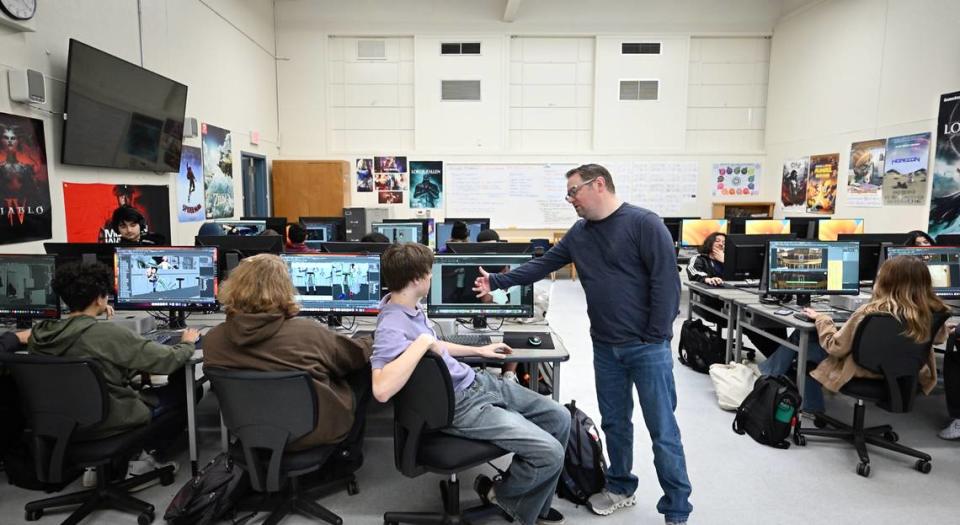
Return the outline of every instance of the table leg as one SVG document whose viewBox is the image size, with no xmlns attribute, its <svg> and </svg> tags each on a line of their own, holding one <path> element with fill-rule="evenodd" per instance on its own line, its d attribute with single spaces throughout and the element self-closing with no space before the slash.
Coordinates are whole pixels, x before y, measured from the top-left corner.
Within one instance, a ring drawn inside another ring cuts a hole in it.
<svg viewBox="0 0 960 525">
<path fill-rule="evenodd" d="M 554 400 L 559 403 L 560 401 L 560 396 L 559 392 L 560 384 L 560 368 L 561 362 L 556 360 L 553 364 L 553 392 L 552 396 Z"/>
<path fill-rule="evenodd" d="M 198 451 L 195 401 L 195 363 L 189 362 L 184 368 L 186 376 L 186 389 L 187 411 L 188 434 L 189 456 L 192 476 L 196 476 L 198 472 Z"/>
<path fill-rule="evenodd" d="M 801 398 L 804 396 L 808 348 L 810 331 L 806 330 L 800 330 L 797 363 L 797 387 Z"/>
<path fill-rule="evenodd" d="M 737 314 L 737 308 L 734 302 L 730 302 L 728 305 L 728 317 L 725 354 L 725 363 L 731 362 L 734 340 L 732 336 L 735 332 L 735 327 L 739 324 Z"/>
<path fill-rule="evenodd" d="M 745 314 L 745 309 L 737 308 L 737 315 L 732 318 L 736 319 L 736 327 L 735 331 L 736 335 L 735 348 L 735 358 L 736 362 L 740 363 L 742 358 L 743 334 L 743 321 L 741 316 Z"/>
</svg>

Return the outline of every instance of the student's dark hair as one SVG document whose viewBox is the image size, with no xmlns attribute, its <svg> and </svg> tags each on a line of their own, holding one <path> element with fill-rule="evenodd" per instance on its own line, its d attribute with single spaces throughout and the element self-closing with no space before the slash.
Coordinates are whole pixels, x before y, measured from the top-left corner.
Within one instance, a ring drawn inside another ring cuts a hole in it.
<svg viewBox="0 0 960 525">
<path fill-rule="evenodd" d="M 303 243 L 306 239 L 307 233 L 305 229 L 300 225 L 296 223 L 292 223 L 287 226 L 287 236 L 289 241 L 293 244 L 299 244 Z"/>
<path fill-rule="evenodd" d="M 610 193 L 615 193 L 615 187 L 612 176 L 606 168 L 598 164 L 586 164 L 570 170 L 566 173 L 566 179 L 579 174 L 582 180 L 586 181 L 597 178 L 603 178 Z"/>
<path fill-rule="evenodd" d="M 924 238 L 928 241 L 931 246 L 935 246 L 937 244 L 932 237 L 927 233 L 923 231 L 919 230 L 914 230 L 909 232 L 907 240 L 904 244 L 904 246 L 917 246 L 916 242 L 918 238 Z"/>
<path fill-rule="evenodd" d="M 455 221 L 452 228 L 451 233 L 451 238 L 457 240 L 463 241 L 469 239 L 469 232 L 468 225 L 463 221 Z"/>
<path fill-rule="evenodd" d="M 704 240 L 703 244 L 700 246 L 699 253 L 703 255 L 709 256 L 712 252 L 714 245 L 719 237 L 726 237 L 726 234 L 721 232 L 713 232 L 707 236 Z"/>
<path fill-rule="evenodd" d="M 490 229 L 480 231 L 477 237 L 477 242 L 482 242 L 499 241 L 500 238 L 496 230 Z"/>
<path fill-rule="evenodd" d="M 417 243 L 398 243 L 390 246 L 381 256 L 381 277 L 385 286 L 392 291 L 399 291 L 415 280 L 429 274 L 432 268 L 434 257 L 433 253 L 427 246 Z"/>
<path fill-rule="evenodd" d="M 88 307 L 100 297 L 108 296 L 113 288 L 112 274 L 110 269 L 98 262 L 91 263 L 74 262 L 61 266 L 56 270 L 52 284 L 53 290 L 72 311 L 79 311 Z"/>
<path fill-rule="evenodd" d="M 146 229 L 146 224 L 145 217 L 135 208 L 129 205 L 124 205 L 117 208 L 113 213 L 111 219 L 111 226 L 115 233 L 119 233 L 119 228 L 121 223 L 128 222 L 138 223 L 140 225 L 141 233 L 144 233 Z"/>
<path fill-rule="evenodd" d="M 369 233 L 361 238 L 361 242 L 389 243 L 390 239 L 385 235 L 379 232 L 373 232 Z"/>
</svg>

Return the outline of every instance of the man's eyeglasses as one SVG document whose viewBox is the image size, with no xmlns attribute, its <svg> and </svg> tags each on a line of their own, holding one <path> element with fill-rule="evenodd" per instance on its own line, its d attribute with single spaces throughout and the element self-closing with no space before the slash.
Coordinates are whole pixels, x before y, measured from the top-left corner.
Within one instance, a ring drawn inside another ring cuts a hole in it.
<svg viewBox="0 0 960 525">
<path fill-rule="evenodd" d="M 598 176 L 594 178 L 590 179 L 582 182 L 569 188 L 566 193 L 566 199 L 568 200 L 573 199 L 582 188 L 596 180 L 597 180 Z"/>
</svg>

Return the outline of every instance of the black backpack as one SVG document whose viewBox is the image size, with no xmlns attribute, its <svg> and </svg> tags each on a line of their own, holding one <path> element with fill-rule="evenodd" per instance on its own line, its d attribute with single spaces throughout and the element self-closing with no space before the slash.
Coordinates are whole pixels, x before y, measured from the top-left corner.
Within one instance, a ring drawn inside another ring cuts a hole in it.
<svg viewBox="0 0 960 525">
<path fill-rule="evenodd" d="M 784 376 L 762 376 L 756 380 L 753 390 L 744 400 L 737 410 L 733 424 L 733 430 L 740 435 L 746 433 L 759 443 L 781 449 L 787 449 L 791 444 L 786 440 L 796 425 L 797 413 L 801 405 L 801 398 L 797 388 L 792 380 Z"/>
<path fill-rule="evenodd" d="M 164 514 L 164 520 L 174 525 L 207 525 L 232 515 L 235 511 L 235 505 L 250 488 L 246 472 L 240 467 L 235 465 L 226 453 L 221 453 L 213 459 L 193 478 L 177 492 Z M 240 522 L 244 522 L 255 514 L 251 514 Z"/>
<path fill-rule="evenodd" d="M 566 407 L 571 413 L 571 429 L 565 453 L 564 465 L 557 486 L 557 495 L 578 505 L 586 504 L 591 495 L 601 492 L 605 485 L 606 464 L 603 452 L 603 446 L 596 426 L 590 417 L 576 407 L 573 399 Z"/>
<path fill-rule="evenodd" d="M 701 319 L 684 321 L 681 328 L 679 345 L 678 350 L 680 362 L 698 372 L 703 373 L 709 373 L 709 367 L 713 364 L 724 363 L 726 354 L 726 344 L 716 331 L 706 326 Z"/>
</svg>

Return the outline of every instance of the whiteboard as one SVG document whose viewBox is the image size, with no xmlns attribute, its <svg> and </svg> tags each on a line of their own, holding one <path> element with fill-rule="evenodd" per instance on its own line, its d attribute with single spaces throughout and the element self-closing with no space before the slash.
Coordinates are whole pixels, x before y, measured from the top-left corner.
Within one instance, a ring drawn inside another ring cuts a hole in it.
<svg viewBox="0 0 960 525">
<path fill-rule="evenodd" d="M 446 217 L 490 217 L 492 228 L 527 228 L 536 229 L 569 228 L 578 218 L 573 207 L 565 201 L 566 181 L 564 174 L 579 164 L 487 164 L 445 163 L 446 187 Z M 622 200 L 654 211 L 663 216 L 681 216 L 681 210 L 696 201 L 698 166 L 697 161 L 618 161 L 604 164 L 613 176 L 617 194 Z"/>
</svg>

